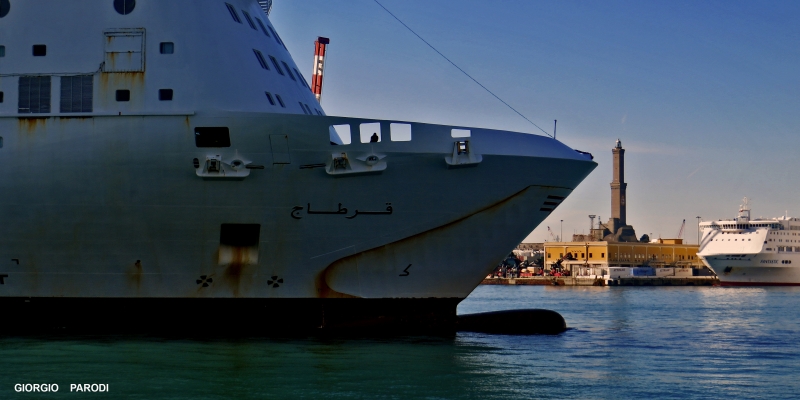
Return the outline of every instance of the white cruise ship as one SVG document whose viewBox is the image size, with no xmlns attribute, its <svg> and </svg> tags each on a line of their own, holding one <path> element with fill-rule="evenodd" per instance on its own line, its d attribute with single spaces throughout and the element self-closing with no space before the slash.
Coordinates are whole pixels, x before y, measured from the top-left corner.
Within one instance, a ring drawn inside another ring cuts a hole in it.
<svg viewBox="0 0 800 400">
<path fill-rule="evenodd" d="M 743 286 L 800 285 L 800 219 L 786 216 L 772 219 L 751 219 L 747 197 L 735 219 L 704 222 L 700 224 L 703 233 L 698 255 L 717 275 L 722 285 Z"/>
<path fill-rule="evenodd" d="M 546 136 L 486 129 L 327 115 L 257 0 L 0 0 L 0 302 L 4 315 L 0 330 L 39 328 L 191 329 L 195 332 L 231 332 L 352 327 L 451 327 L 455 320 L 457 304 L 597 166 L 590 156 Z"/>
</svg>

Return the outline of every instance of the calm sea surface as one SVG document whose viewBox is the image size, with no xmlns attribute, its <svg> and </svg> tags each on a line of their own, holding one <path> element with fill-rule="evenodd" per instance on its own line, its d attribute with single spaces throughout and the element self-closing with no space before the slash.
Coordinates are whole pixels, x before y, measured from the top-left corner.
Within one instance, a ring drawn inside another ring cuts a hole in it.
<svg viewBox="0 0 800 400">
<path fill-rule="evenodd" d="M 0 398 L 126 398 L 149 399 L 300 398 L 431 399 L 608 398 L 800 398 L 800 289 L 767 288 L 620 287 L 606 288 L 481 286 L 459 308 L 459 314 L 515 308 L 549 308 L 562 313 L 571 329 L 560 336 L 512 336 L 461 334 L 451 338 L 429 337 L 336 340 L 312 338 L 290 339 L 182 340 L 137 337 L 35 338 L 0 338 Z M 60 392 L 36 395 L 14 393 L 15 383 L 59 383 Z M 109 383 L 111 393 L 87 395 L 69 393 L 70 383 Z"/>
</svg>

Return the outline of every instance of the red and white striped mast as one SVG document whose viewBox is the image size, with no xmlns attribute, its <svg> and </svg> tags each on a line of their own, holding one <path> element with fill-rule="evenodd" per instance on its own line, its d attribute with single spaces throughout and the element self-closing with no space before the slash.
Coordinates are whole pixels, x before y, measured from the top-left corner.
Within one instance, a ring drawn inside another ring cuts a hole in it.
<svg viewBox="0 0 800 400">
<path fill-rule="evenodd" d="M 312 81 L 312 91 L 319 102 L 321 101 L 324 66 L 324 62 L 327 46 L 330 40 L 324 37 L 318 37 L 318 39 L 315 43 L 315 54 Z"/>
</svg>

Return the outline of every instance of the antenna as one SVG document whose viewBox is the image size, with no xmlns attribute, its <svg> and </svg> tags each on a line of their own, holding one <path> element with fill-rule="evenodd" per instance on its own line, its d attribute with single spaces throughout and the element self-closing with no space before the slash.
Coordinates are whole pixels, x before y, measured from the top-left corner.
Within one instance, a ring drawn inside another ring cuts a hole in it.
<svg viewBox="0 0 800 400">
<path fill-rule="evenodd" d="M 557 124 L 557 120 L 554 120 L 554 131 L 553 138 L 556 139 L 556 132 Z"/>
</svg>

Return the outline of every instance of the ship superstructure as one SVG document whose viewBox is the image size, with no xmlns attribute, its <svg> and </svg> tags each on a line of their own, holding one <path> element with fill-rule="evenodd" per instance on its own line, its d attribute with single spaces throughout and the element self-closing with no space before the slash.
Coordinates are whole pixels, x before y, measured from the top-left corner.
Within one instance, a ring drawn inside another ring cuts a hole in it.
<svg viewBox="0 0 800 400">
<path fill-rule="evenodd" d="M 589 156 L 548 137 L 497 130 L 370 119 L 326 116 L 259 2 L 252 0 L 98 0 L 81 2 L 0 0 L 0 230 L 0 302 L 7 319 L 1 329 L 27 326 L 228 329 L 250 328 L 261 331 L 297 328 L 339 327 L 363 324 L 386 326 L 448 326 L 455 316 L 455 307 L 508 252 L 557 207 L 596 166 Z"/>
<path fill-rule="evenodd" d="M 735 219 L 703 222 L 699 225 L 703 232 L 698 254 L 705 264 L 716 273 L 722 285 L 756 286 L 761 285 L 800 285 L 800 219 L 786 216 L 770 219 L 751 219 L 748 200 L 746 197 Z"/>
</svg>

